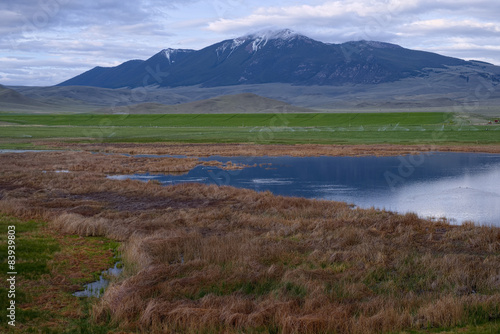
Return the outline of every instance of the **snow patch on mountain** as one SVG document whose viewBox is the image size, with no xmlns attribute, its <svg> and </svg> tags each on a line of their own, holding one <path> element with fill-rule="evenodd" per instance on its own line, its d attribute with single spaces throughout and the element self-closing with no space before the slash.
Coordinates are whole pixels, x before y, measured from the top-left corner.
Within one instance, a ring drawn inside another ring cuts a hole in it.
<svg viewBox="0 0 500 334">
<path fill-rule="evenodd" d="M 258 40 L 265 40 L 267 41 L 276 39 L 287 40 L 293 39 L 294 37 L 299 36 L 299 34 L 289 29 L 284 29 L 282 30 L 265 30 L 254 33 L 246 36 L 248 38 Z"/>
<path fill-rule="evenodd" d="M 173 49 L 169 49 L 171 48 L 163 50 L 163 52 L 166 58 L 168 59 L 169 63 L 171 63 L 171 56 L 173 52 L 174 54 L 175 50 Z"/>
<path fill-rule="evenodd" d="M 300 35 L 297 33 L 289 29 L 285 29 L 283 30 L 264 30 L 223 42 L 216 50 L 219 61 L 223 56 L 225 60 L 230 57 L 240 46 L 247 43 L 250 47 L 251 52 L 255 52 L 263 48 L 272 40 L 276 47 L 281 47 L 287 44 L 287 42 Z"/>
<path fill-rule="evenodd" d="M 233 52 L 240 46 L 244 43 L 245 43 L 245 39 L 238 38 L 231 41 L 225 42 L 222 45 L 216 49 L 216 52 L 218 56 L 219 59 L 221 57 L 220 56 L 224 54 L 227 49 L 230 49 L 230 51 L 226 58 L 226 59 L 230 57 Z"/>
<path fill-rule="evenodd" d="M 299 34 L 289 29 L 282 30 L 266 30 L 262 31 L 246 36 L 247 39 L 253 40 L 252 45 L 252 51 L 255 52 L 267 45 L 269 41 L 273 40 L 273 41 L 277 42 L 277 46 L 282 46 L 285 44 L 284 42 L 288 41 L 300 35 Z"/>
<path fill-rule="evenodd" d="M 181 49 L 175 49 L 169 48 L 162 50 L 162 51 L 164 55 L 168 60 L 170 64 L 175 63 L 175 62 L 172 58 L 172 56 L 178 53 L 185 53 L 192 52 L 195 50 Z"/>
<path fill-rule="evenodd" d="M 269 40 L 263 37 L 257 37 L 257 38 L 253 40 L 252 45 L 252 49 L 254 52 L 259 50 L 259 49 L 263 47 L 267 44 L 268 41 Z"/>
</svg>

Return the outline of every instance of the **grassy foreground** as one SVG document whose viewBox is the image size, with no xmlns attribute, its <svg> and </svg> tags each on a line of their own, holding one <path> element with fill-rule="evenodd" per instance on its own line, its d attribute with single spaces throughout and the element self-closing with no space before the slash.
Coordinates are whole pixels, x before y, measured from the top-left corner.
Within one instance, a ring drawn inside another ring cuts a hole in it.
<svg viewBox="0 0 500 334">
<path fill-rule="evenodd" d="M 51 229 L 67 235 L 78 234 L 84 239 L 103 236 L 122 242 L 125 273 L 92 308 L 90 312 L 93 326 L 116 326 L 124 332 L 163 333 L 415 333 L 442 332 L 497 333 L 500 327 L 500 229 L 473 225 L 453 226 L 444 221 L 423 220 L 412 214 L 400 215 L 385 211 L 354 209 L 343 203 L 282 197 L 240 189 L 192 184 L 163 187 L 157 184 L 105 179 L 106 174 L 130 168 L 175 170 L 177 164 L 186 165 L 185 159 L 171 159 L 151 164 L 144 158 L 70 152 L 1 154 L 2 170 L 0 174 L 0 211 L 26 219 L 35 218 L 47 220 Z M 64 169 L 71 173 L 54 173 Z"/>
<path fill-rule="evenodd" d="M 286 144 L 312 143 L 321 144 L 423 144 L 430 143 L 447 144 L 451 143 L 468 144 L 491 144 L 500 142 L 500 126 L 494 124 L 488 125 L 488 119 L 477 120 L 467 115 L 441 112 L 410 112 L 408 113 L 359 113 L 337 114 L 320 113 L 314 114 L 239 114 L 147 115 L 104 115 L 88 114 L 66 115 L 0 115 L 0 139 L 3 146 L 12 145 L 12 141 L 19 143 L 27 140 L 53 138 L 107 142 L 162 142 Z"/>
<path fill-rule="evenodd" d="M 15 327 L 7 324 L 6 310 L 12 298 L 8 298 L 8 290 L 3 285 L 0 289 L 0 306 L 2 310 L 1 315 L 0 332 L 7 333 L 107 333 L 113 328 L 106 325 L 96 325 L 90 321 L 89 309 L 92 301 L 84 298 L 80 299 L 72 296 L 73 292 L 82 289 L 83 284 L 95 280 L 101 271 L 111 266 L 113 259 L 113 253 L 119 243 L 103 238 L 81 238 L 75 235 L 62 235 L 48 228 L 46 223 L 35 220 L 21 220 L 0 214 L 0 256 L 1 266 L 0 279 L 5 282 L 7 278 L 7 243 L 7 234 L 8 226 L 15 226 L 16 234 L 16 281 L 15 298 L 16 308 Z"/>
</svg>

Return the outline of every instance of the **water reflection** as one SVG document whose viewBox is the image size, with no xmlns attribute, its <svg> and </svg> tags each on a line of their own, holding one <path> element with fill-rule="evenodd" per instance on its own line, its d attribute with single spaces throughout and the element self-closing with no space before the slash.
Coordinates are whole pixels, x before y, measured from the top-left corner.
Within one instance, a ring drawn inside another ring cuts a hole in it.
<svg viewBox="0 0 500 334">
<path fill-rule="evenodd" d="M 405 186 L 397 190 L 395 195 L 385 200 L 393 206 L 387 208 L 400 211 L 418 211 L 420 215 L 437 217 L 446 216 L 452 217 L 459 222 L 468 221 L 466 220 L 474 221 L 479 218 L 481 222 L 488 223 L 494 223 L 500 226 L 500 192 L 499 194 L 500 167 L 496 167 L 489 171 L 476 174 L 468 174 L 458 177 L 447 178 L 430 182 L 419 182 Z"/>
<path fill-rule="evenodd" d="M 212 157 L 200 160 L 218 160 L 222 162 L 230 161 L 258 166 L 234 171 L 224 171 L 214 167 L 202 166 L 196 168 L 184 175 L 151 175 L 115 176 L 111 178 L 131 178 L 146 181 L 152 179 L 157 180 L 165 184 L 174 184 L 186 182 L 196 182 L 228 185 L 261 191 L 268 190 L 278 195 L 295 196 L 348 202 L 364 208 L 375 207 L 400 212 L 414 212 L 424 217 L 445 217 L 459 223 L 469 220 L 484 224 L 500 225 L 500 155 L 484 154 L 441 153 L 427 155 L 396 157 L 311 157 L 305 158 L 283 157 L 240 157 L 236 158 Z"/>
<path fill-rule="evenodd" d="M 109 284 L 110 282 L 108 278 L 111 276 L 117 277 L 121 274 L 123 270 L 120 266 L 122 262 L 117 262 L 113 267 L 106 270 L 101 273 L 99 280 L 85 285 L 84 290 L 73 293 L 73 296 L 80 297 L 95 297 L 100 298 Z"/>
</svg>

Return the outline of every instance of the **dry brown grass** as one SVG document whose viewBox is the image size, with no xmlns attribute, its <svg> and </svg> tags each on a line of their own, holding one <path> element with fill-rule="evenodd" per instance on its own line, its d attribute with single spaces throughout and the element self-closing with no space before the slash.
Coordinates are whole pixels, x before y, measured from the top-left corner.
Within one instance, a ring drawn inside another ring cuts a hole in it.
<svg viewBox="0 0 500 334">
<path fill-rule="evenodd" d="M 50 227 L 57 229 L 64 233 L 69 234 L 74 234 L 82 236 L 102 236 L 106 234 L 106 229 L 109 224 L 109 220 L 105 218 L 84 217 L 78 214 L 70 213 L 63 213 L 55 218 L 51 223 Z"/>
<path fill-rule="evenodd" d="M 102 235 L 123 241 L 123 256 L 126 270 L 123 278 L 109 289 L 93 310 L 95 321 L 113 321 L 126 330 L 137 330 L 147 333 L 210 332 L 214 333 L 257 332 L 304 333 L 370 333 L 456 326 L 500 318 L 500 229 L 473 225 L 453 226 L 446 223 L 423 220 L 412 214 L 400 215 L 385 211 L 354 209 L 343 203 L 282 197 L 240 189 L 192 184 L 165 187 L 152 183 L 109 180 L 103 176 L 108 167 L 118 163 L 120 168 L 128 168 L 124 163 L 133 161 L 112 156 L 71 153 L 1 155 L 2 170 L 0 174 L 0 211 L 25 217 L 42 217 L 50 221 L 52 227 L 65 233 L 76 233 L 83 236 Z M 87 158 L 90 167 L 82 171 L 71 166 L 84 166 Z M 69 173 L 40 172 L 59 170 L 73 170 Z"/>
<path fill-rule="evenodd" d="M 93 152 L 137 154 L 172 155 L 183 155 L 196 157 L 221 156 L 294 156 L 298 157 L 313 156 L 365 156 L 369 155 L 382 156 L 391 156 L 423 153 L 431 151 L 454 152 L 500 153 L 500 145 L 495 144 L 489 145 L 442 145 L 438 144 L 420 145 L 369 144 L 351 145 L 300 144 L 290 145 L 224 144 L 211 144 L 157 143 L 146 144 L 124 143 L 91 143 L 87 144 L 58 142 L 52 141 L 36 141 L 35 145 L 60 149 L 75 149 Z"/>
</svg>

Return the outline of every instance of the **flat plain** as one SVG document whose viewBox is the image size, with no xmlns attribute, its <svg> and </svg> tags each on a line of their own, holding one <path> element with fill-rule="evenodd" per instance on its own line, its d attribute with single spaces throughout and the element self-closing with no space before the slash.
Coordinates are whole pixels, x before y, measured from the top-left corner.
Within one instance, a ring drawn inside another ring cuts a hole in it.
<svg viewBox="0 0 500 334">
<path fill-rule="evenodd" d="M 133 142 L 144 143 L 167 142 L 202 143 L 244 143 L 267 144 L 385 144 L 495 144 L 500 142 L 500 128 L 495 121 L 495 116 L 466 115 L 449 112 L 392 112 L 388 113 L 305 113 L 245 114 L 172 114 L 164 115 L 138 114 L 108 115 L 87 114 L 67 115 L 34 115 L 0 114 L 0 139 L 2 143 L 22 142 L 37 139 L 87 140 L 102 142 Z"/>
</svg>

